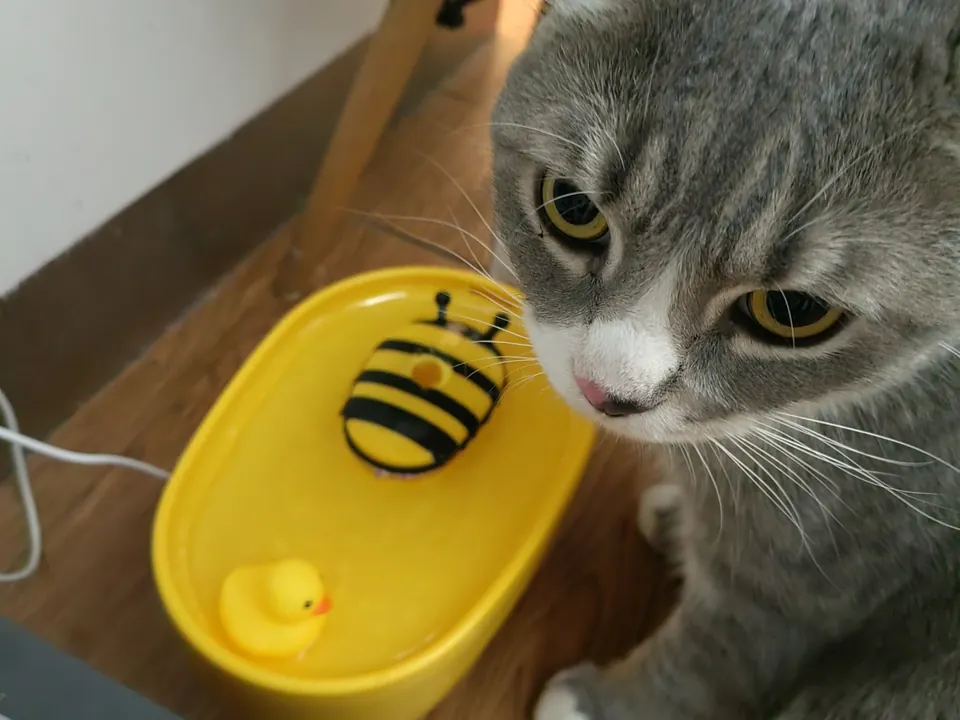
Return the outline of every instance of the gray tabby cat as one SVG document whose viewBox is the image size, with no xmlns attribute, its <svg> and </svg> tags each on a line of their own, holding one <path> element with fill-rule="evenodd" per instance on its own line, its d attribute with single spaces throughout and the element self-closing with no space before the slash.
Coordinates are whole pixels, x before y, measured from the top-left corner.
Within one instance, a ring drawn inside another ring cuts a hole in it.
<svg viewBox="0 0 960 720">
<path fill-rule="evenodd" d="M 960 357 L 960 102 L 960 0 L 555 0 L 511 73 L 493 117 L 495 199 L 501 246 L 526 296 L 530 338 L 553 385 L 575 406 L 611 430 L 658 446 L 681 459 L 643 499 L 642 529 L 676 557 L 686 580 L 679 608 L 665 626 L 628 658 L 604 670 L 582 665 L 551 681 L 533 712 L 537 720 L 854 719 L 926 720 L 960 718 Z"/>
</svg>

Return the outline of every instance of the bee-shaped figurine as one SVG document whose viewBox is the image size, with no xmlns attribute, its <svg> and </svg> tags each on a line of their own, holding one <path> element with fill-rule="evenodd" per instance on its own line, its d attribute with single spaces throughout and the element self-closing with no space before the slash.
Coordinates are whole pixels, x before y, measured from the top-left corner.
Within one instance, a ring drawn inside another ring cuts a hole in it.
<svg viewBox="0 0 960 720">
<path fill-rule="evenodd" d="M 501 354 L 493 341 L 495 335 L 509 325 L 508 316 L 498 313 L 484 333 L 447 317 L 450 293 L 442 291 L 436 295 L 437 318 L 414 322 L 379 345 L 354 383 L 351 394 L 342 411 L 346 441 L 356 454 L 383 473 L 404 476 L 416 475 L 442 466 L 464 448 L 489 418 L 505 389 L 506 377 Z"/>
</svg>

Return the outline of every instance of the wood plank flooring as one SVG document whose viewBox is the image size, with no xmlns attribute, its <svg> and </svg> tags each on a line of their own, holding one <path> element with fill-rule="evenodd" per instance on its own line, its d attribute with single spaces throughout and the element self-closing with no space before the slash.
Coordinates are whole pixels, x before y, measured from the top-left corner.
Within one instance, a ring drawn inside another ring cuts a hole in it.
<svg viewBox="0 0 960 720">
<path fill-rule="evenodd" d="M 154 590 L 149 563 L 149 532 L 160 483 L 129 471 L 76 467 L 33 457 L 30 462 L 45 535 L 44 563 L 37 577 L 15 585 L 0 585 L 0 611 L 189 720 L 226 720 L 229 716 L 164 615 Z M 664 618 L 673 600 L 673 584 L 635 530 L 635 491 L 650 472 L 634 448 L 602 438 L 550 554 L 518 608 L 474 670 L 431 716 L 430 720 L 524 720 L 539 684 L 555 670 L 587 657 L 605 662 L 625 652 Z M 315 273 L 319 286 L 366 269 L 415 263 L 458 263 L 444 248 L 471 261 L 487 262 L 487 252 L 479 241 L 490 237 L 483 218 L 490 216 L 489 159 L 485 125 L 490 106 L 523 36 L 509 28 L 389 134 L 367 172 L 338 244 Z M 97 396 L 84 405 L 51 441 L 73 449 L 130 455 L 170 468 L 210 406 L 253 348 L 288 308 L 273 292 L 273 281 L 289 243 L 289 230 L 281 229 Z M 0 565 L 12 567 L 24 547 L 20 508 L 11 482 L 0 485 Z M 462 226 L 463 236 L 446 223 Z"/>
</svg>

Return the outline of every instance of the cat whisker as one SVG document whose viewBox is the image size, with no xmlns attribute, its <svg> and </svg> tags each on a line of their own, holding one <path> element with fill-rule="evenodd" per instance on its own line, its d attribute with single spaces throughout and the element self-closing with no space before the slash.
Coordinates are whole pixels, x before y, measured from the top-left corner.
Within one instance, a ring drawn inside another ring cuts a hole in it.
<svg viewBox="0 0 960 720">
<path fill-rule="evenodd" d="M 478 256 L 471 243 L 466 239 L 469 234 L 460 224 L 452 208 L 448 204 L 447 210 L 455 227 L 458 231 L 465 246 L 470 253 L 477 267 L 484 267 L 484 276 L 492 280 L 492 274 L 487 271 L 484 264 Z M 479 244 L 483 245 L 479 238 L 473 237 Z"/>
<path fill-rule="evenodd" d="M 456 259 L 479 275 L 502 287 L 502 285 L 495 280 L 482 268 L 476 266 L 454 250 L 441 244 L 410 232 L 401 226 L 397 221 L 419 221 L 457 229 L 452 223 L 438 219 L 399 215 L 393 215 L 350 208 L 342 208 L 344 212 L 379 220 L 400 233 L 405 237 L 419 244 L 436 249 Z"/>
<path fill-rule="evenodd" d="M 746 446 L 742 438 L 732 438 L 731 440 L 741 453 L 743 453 L 749 461 L 753 463 L 759 471 L 763 473 L 770 481 L 771 486 L 764 482 L 764 486 L 770 489 L 782 502 L 785 507 L 789 507 L 791 516 L 796 520 L 797 526 L 800 531 L 802 539 L 806 542 L 807 535 L 800 522 L 800 515 L 797 506 L 779 483 L 773 474 Z M 754 476 L 759 480 L 758 472 L 754 472 Z"/>
<path fill-rule="evenodd" d="M 427 113 L 417 117 L 441 130 L 445 136 L 452 137 L 466 135 L 469 130 L 476 130 L 487 126 L 487 124 L 473 124 L 457 127 L 452 127 L 445 123 L 439 121 L 432 117 Z M 482 141 L 472 138 L 468 139 L 469 144 L 476 148 L 489 152 L 490 148 L 489 138 L 485 137 Z M 457 141 L 462 141 L 462 138 Z"/>
<path fill-rule="evenodd" d="M 821 499 L 812 489 L 807 481 L 794 469 L 765 449 L 745 438 L 739 438 L 742 442 L 768 460 L 785 473 L 787 477 L 797 485 L 800 489 L 814 500 L 820 506 L 821 511 L 839 524 L 841 524 L 839 520 L 829 508 L 825 505 Z M 826 488 L 836 497 L 836 491 L 828 487 Z M 768 439 L 766 442 L 770 444 Z"/>
<path fill-rule="evenodd" d="M 471 262 L 455 251 L 441 244 L 413 234 L 398 225 L 396 221 L 417 221 L 440 225 L 446 227 L 461 230 L 458 226 L 443 220 L 415 216 L 393 215 L 346 208 L 347 212 L 380 220 L 417 242 L 437 249 L 452 256 L 479 275 L 489 280 L 506 292 L 511 292 L 503 284 L 497 281 L 483 268 Z M 508 307 L 488 293 L 485 297 L 489 302 L 502 311 L 517 320 L 523 322 L 522 316 L 515 310 Z M 500 333 L 512 334 L 522 339 L 527 339 L 518 333 L 505 329 Z M 476 323 L 481 321 L 472 318 Z M 489 324 L 489 320 L 481 324 Z"/>
<path fill-rule="evenodd" d="M 503 298 L 499 298 L 490 293 L 483 293 L 483 297 L 489 302 L 509 317 L 514 319 L 523 325 L 524 319 L 520 311 L 512 307 L 507 306 L 507 300 Z M 501 283 L 493 278 L 490 274 L 485 271 L 477 271 L 481 276 L 486 278 L 492 282 L 499 288 L 503 289 L 505 292 L 509 292 L 509 288 L 507 288 Z M 524 337 L 515 332 L 505 328 L 498 331 L 502 334 L 511 334 L 520 337 Z M 471 269 L 477 270 L 471 265 Z"/>
<path fill-rule="evenodd" d="M 531 376 L 529 377 L 525 377 L 507 386 L 504 391 L 501 397 L 505 397 L 509 393 L 511 397 L 533 382 L 539 380 L 539 376 Z"/>
<path fill-rule="evenodd" d="M 788 241 L 805 230 L 819 223 L 824 222 L 824 214 L 817 214 L 817 216 L 813 219 L 792 230 L 784 236 L 784 242 Z"/>
<path fill-rule="evenodd" d="M 505 262 L 503 258 L 490 246 L 477 236 L 464 230 L 451 207 L 447 206 L 447 210 L 461 235 L 461 238 L 470 251 L 472 256 L 478 265 L 485 265 L 480 260 L 470 244 L 467 240 L 468 235 L 478 244 L 487 251 L 489 257 L 503 265 L 513 276 L 515 280 L 519 280 L 518 276 L 511 266 Z M 466 198 L 489 231 L 493 237 L 493 243 L 499 242 L 502 246 L 502 241 L 496 236 L 490 226 L 470 199 L 466 194 L 464 190 L 458 186 L 461 192 Z M 485 270 L 484 275 L 495 282 L 490 272 Z"/>
<path fill-rule="evenodd" d="M 498 346 L 512 346 L 525 348 L 532 349 L 532 345 L 528 342 L 520 342 L 502 341 L 498 340 L 494 341 L 493 340 L 489 341 L 483 341 L 483 344 L 495 344 Z"/>
<path fill-rule="evenodd" d="M 423 237 L 411 234 L 396 223 L 401 222 L 416 222 L 436 225 L 452 229 L 475 239 L 480 242 L 478 238 L 458 225 L 451 222 L 435 218 L 365 211 L 352 208 L 344 208 L 345 212 L 383 221 L 392 227 L 398 229 L 411 236 L 419 242 L 433 247 L 453 256 L 478 274 L 492 281 L 496 282 L 478 261 L 474 264 L 452 249 Z"/>
<path fill-rule="evenodd" d="M 512 365 L 523 362 L 528 363 L 534 362 L 528 358 L 519 356 L 515 357 L 509 356 L 489 359 L 470 365 L 474 369 L 467 376 L 471 377 L 476 373 L 498 366 L 506 367 Z"/>
<path fill-rule="evenodd" d="M 487 250 L 491 257 L 502 264 L 513 274 L 515 279 L 518 279 L 516 273 L 505 263 L 501 257 L 474 235 L 466 232 L 460 225 L 452 209 L 448 206 L 448 211 L 459 232 L 464 243 L 479 268 L 484 266 L 466 238 L 467 233 L 474 238 L 479 244 Z M 523 318 L 514 310 L 508 307 L 494 297 L 488 296 L 488 300 L 506 314 L 522 322 Z M 498 287 L 503 287 L 503 284 L 494 279 L 490 272 L 484 269 L 482 273 L 484 277 L 497 284 Z"/>
<path fill-rule="evenodd" d="M 873 476 L 868 471 L 863 470 L 867 478 L 860 477 L 869 484 L 886 492 L 901 503 L 921 516 L 937 524 L 952 530 L 960 531 L 960 527 L 955 526 L 932 515 L 915 505 L 911 500 L 942 510 L 951 509 L 934 503 L 909 497 L 917 495 L 927 495 L 931 493 L 915 493 L 895 488 Z M 839 468 L 845 469 L 844 465 L 836 463 L 835 459 L 812 450 L 811 452 L 825 461 Z M 807 451 L 802 445 L 799 449 L 802 453 Z M 858 476 L 848 472 L 854 477 Z"/>
<path fill-rule="evenodd" d="M 736 518 L 738 514 L 739 492 L 739 483 L 734 483 L 730 476 L 726 463 L 723 463 L 719 453 L 716 447 L 711 445 L 711 448 L 717 461 L 724 473 L 728 488 L 730 490 L 733 501 L 734 518 Z"/>
<path fill-rule="evenodd" d="M 502 299 L 498 299 L 486 293 L 484 297 L 497 308 L 508 316 L 516 320 L 522 324 L 524 321 L 522 314 L 516 309 L 509 307 L 505 304 L 506 301 Z"/>
<path fill-rule="evenodd" d="M 526 378 L 522 378 L 519 380 L 508 384 L 504 387 L 500 397 L 501 402 L 508 396 L 512 397 L 522 387 L 527 383 L 523 382 Z"/>
<path fill-rule="evenodd" d="M 540 387 L 539 391 L 535 397 L 540 399 L 543 395 L 543 394 L 551 392 L 553 389 L 549 382 L 544 384 Z"/>
<path fill-rule="evenodd" d="M 952 346 L 944 342 L 940 342 L 939 345 L 942 348 L 946 350 L 956 357 L 960 358 L 960 351 Z"/>
<path fill-rule="evenodd" d="M 800 433 L 814 438 L 827 445 L 888 464 L 897 466 L 908 467 L 920 467 L 933 464 L 933 461 L 927 461 L 919 462 L 894 460 L 866 452 L 838 441 L 803 425 L 787 420 L 776 420 L 780 423 L 795 430 Z"/>
<path fill-rule="evenodd" d="M 501 399 L 509 393 L 515 393 L 527 385 L 543 376 L 543 372 L 537 372 L 524 375 L 517 379 L 511 381 L 507 383 L 501 395 Z M 526 372 L 527 368 L 521 371 Z"/>
<path fill-rule="evenodd" d="M 512 363 L 520 362 L 535 363 L 535 359 L 528 356 L 515 355 L 517 356 L 499 356 L 490 358 L 486 358 L 472 365 L 476 369 L 483 369 L 500 365 L 508 365 Z"/>
<path fill-rule="evenodd" d="M 719 465 L 722 468 L 732 500 L 733 510 L 733 519 L 736 524 L 736 534 L 739 535 L 740 519 L 741 515 L 740 510 L 740 495 L 742 484 L 739 480 L 734 481 L 728 468 L 729 463 L 723 461 L 715 441 L 710 441 L 710 446 Z M 734 545 L 736 552 L 736 559 L 738 562 L 743 548 L 743 543 L 736 542 Z M 729 568 L 731 581 L 733 580 L 735 572 L 735 563 L 730 563 Z"/>
<path fill-rule="evenodd" d="M 775 488 L 781 491 L 773 494 L 779 507 L 791 517 L 799 521 L 796 505 L 787 497 L 783 497 L 783 490 L 775 480 L 771 477 Z M 746 450 L 741 438 L 730 438 L 731 441 L 738 450 L 746 456 L 746 458 L 758 467 L 762 466 L 753 455 Z M 754 481 L 759 483 L 769 491 L 773 492 L 773 488 L 760 478 L 756 470 L 749 470 L 749 475 Z M 770 477 L 769 471 L 764 468 L 762 468 L 766 474 Z M 798 527 L 802 535 L 806 535 L 800 526 Z"/>
<path fill-rule="evenodd" d="M 792 346 L 795 351 L 796 348 L 796 336 L 795 327 L 792 316 L 792 311 L 788 300 L 786 294 L 778 284 L 774 283 L 774 286 L 780 294 L 782 296 L 787 313 L 790 326 L 791 334 Z"/>
<path fill-rule="evenodd" d="M 558 195 L 553 198 L 538 205 L 528 212 L 524 214 L 520 222 L 514 226 L 506 236 L 511 240 L 515 239 L 516 234 L 523 225 L 525 223 L 551 203 L 570 197 L 575 197 L 585 193 L 600 196 L 609 194 L 609 191 L 601 191 L 579 190 L 578 191 L 565 193 Z"/>
<path fill-rule="evenodd" d="M 745 445 L 752 444 L 742 438 L 732 440 L 758 469 L 766 475 L 772 484 L 779 492 L 784 502 L 789 505 L 796 520 L 795 524 L 800 533 L 801 546 L 805 549 L 813 563 L 827 581 L 834 585 L 832 580 L 826 573 L 816 556 L 808 534 L 803 527 L 799 510 L 789 495 L 780 484 L 774 474 L 761 459 L 754 455 Z M 836 542 L 830 529 L 831 541 L 836 549 Z M 814 498 L 820 503 L 819 499 L 811 493 Z"/>
<path fill-rule="evenodd" d="M 612 144 L 618 156 L 621 170 L 627 170 L 627 166 L 625 157 L 618 143 L 614 132 L 601 123 L 597 124 L 604 128 L 605 132 Z"/>
<path fill-rule="evenodd" d="M 478 374 L 483 374 L 483 371 L 495 366 L 495 364 L 489 364 L 482 366 L 474 366 L 472 371 L 464 375 L 468 379 L 472 378 Z M 515 365 L 522 361 L 516 360 L 509 360 L 498 364 L 505 366 L 512 364 Z M 505 371 L 504 378 L 509 381 L 509 376 L 508 376 Z M 521 366 L 514 369 L 520 369 L 523 367 Z"/>
<path fill-rule="evenodd" d="M 510 369 L 520 371 L 531 367 L 535 364 L 527 360 L 519 359 L 510 359 L 497 363 L 491 363 L 484 365 L 474 367 L 474 372 L 482 372 L 495 366 L 498 364 L 504 367 L 510 366 Z M 472 377 L 474 373 L 470 373 L 467 377 Z"/>
<path fill-rule="evenodd" d="M 528 356 L 524 361 L 517 359 L 512 360 L 509 364 L 511 366 L 507 373 L 523 371 L 530 367 L 532 365 L 538 365 L 536 359 Z"/>
<path fill-rule="evenodd" d="M 836 457 L 817 450 L 799 438 L 787 434 L 773 426 L 760 423 L 768 432 L 778 436 L 783 442 L 800 449 L 808 455 L 822 459 L 826 458 L 833 466 L 862 477 L 869 482 L 879 481 L 879 477 L 900 477 L 898 474 L 874 469 L 869 471 L 853 457 L 840 446 L 827 445 L 831 449 L 837 452 Z M 776 420 L 781 425 L 787 427 L 782 421 Z M 916 493 L 921 495 L 926 493 Z"/>
<path fill-rule="evenodd" d="M 841 430 L 887 442 L 913 451 L 960 474 L 960 468 L 933 454 L 921 448 L 899 440 L 865 430 L 814 418 L 810 418 L 783 412 L 775 414 L 779 416 L 812 423 Z"/>
<path fill-rule="evenodd" d="M 524 376 L 510 386 L 507 386 L 515 390 L 521 388 L 534 381 L 545 376 L 542 371 L 538 371 L 538 372 Z"/>
<path fill-rule="evenodd" d="M 910 496 L 918 498 L 936 494 L 897 488 L 885 482 L 879 477 L 881 473 L 869 471 L 842 453 L 843 457 L 850 462 L 844 462 L 838 458 L 816 450 L 805 444 L 770 427 L 770 430 L 757 430 L 756 432 L 767 437 L 775 437 L 780 442 L 791 447 L 808 456 L 817 459 L 841 470 L 851 477 L 883 490 L 895 492 L 900 495 Z M 918 502 L 931 503 L 918 499 Z"/>
<path fill-rule="evenodd" d="M 843 499 L 839 493 L 837 483 L 823 472 L 796 454 L 790 451 L 789 446 L 782 442 L 777 435 L 770 433 L 762 435 L 757 434 L 757 439 L 763 442 L 773 450 L 783 455 L 791 461 L 813 475 L 830 494 L 854 514 L 856 513 Z"/>
<path fill-rule="evenodd" d="M 716 479 L 706 459 L 698 446 L 694 444 L 690 446 L 696 453 L 714 488 L 717 500 L 719 513 L 719 525 L 716 538 L 714 542 L 718 543 L 723 532 L 724 518 L 724 510 L 722 496 Z"/>
<path fill-rule="evenodd" d="M 537 373 L 531 374 L 522 374 L 519 378 L 515 377 L 509 380 L 500 396 L 502 397 L 508 393 L 512 393 L 528 384 L 542 375 L 542 373 Z M 526 372 L 526 370 L 522 370 L 521 372 Z"/>
<path fill-rule="evenodd" d="M 689 473 L 691 477 L 695 476 L 694 470 L 690 456 L 687 450 L 687 446 L 683 445 L 678 445 L 674 447 L 676 447 L 681 453 L 687 467 Z"/>
<path fill-rule="evenodd" d="M 845 530 L 847 529 L 842 522 L 814 491 L 809 484 L 798 471 L 763 448 L 742 437 L 743 442 L 774 464 L 778 468 L 800 489 L 816 502 L 824 518 L 826 527 L 836 554 L 839 555 L 839 550 L 833 530 L 831 520 Z M 823 486 L 837 498 L 836 491 L 832 490 L 828 485 Z M 777 449 L 769 440 L 765 440 L 766 444 L 772 448 Z M 784 453 L 789 457 L 793 456 L 789 453 Z"/>
<path fill-rule="evenodd" d="M 542 369 L 538 369 L 538 362 L 531 360 L 527 362 L 515 361 L 511 369 L 511 373 L 523 373 L 528 374 L 534 368 L 538 374 L 543 374 Z"/>
<path fill-rule="evenodd" d="M 845 462 L 838 458 L 817 450 L 798 440 L 781 432 L 772 426 L 759 424 L 766 429 L 757 429 L 754 433 L 767 438 L 774 438 L 783 445 L 794 449 L 808 456 L 822 461 L 845 472 L 852 477 L 862 479 L 871 484 L 877 484 L 879 481 L 875 472 L 868 471 L 857 463 L 844 456 L 850 462 Z M 833 487 L 838 487 L 835 482 Z"/>
<path fill-rule="evenodd" d="M 490 319 L 484 320 L 459 313 L 457 313 L 452 316 L 455 319 L 461 319 L 475 324 L 477 328 L 482 328 L 490 325 Z M 503 335 L 515 338 L 523 343 L 517 343 L 529 345 L 529 339 L 523 334 L 505 327 L 499 331 L 497 335 Z M 489 342 L 496 345 L 503 344 L 501 340 L 495 339 Z M 501 309 L 499 305 L 492 303 L 496 306 Z"/>
<path fill-rule="evenodd" d="M 470 206 L 487 229 L 491 237 L 501 242 L 501 240 L 473 200 L 460 183 L 440 162 L 428 154 L 417 151 L 415 151 L 444 175 L 454 186 Z"/>
<path fill-rule="evenodd" d="M 489 122 L 473 125 L 463 126 L 459 131 L 463 131 L 474 128 L 482 128 L 505 127 L 525 130 L 543 135 L 554 139 L 576 149 L 585 155 L 589 155 L 589 151 L 584 145 L 564 136 L 539 128 L 521 123 L 503 122 Z"/>
<path fill-rule="evenodd" d="M 709 442 L 726 455 L 754 484 L 783 514 L 797 529 L 802 537 L 806 536 L 799 521 L 795 516 L 791 514 L 789 507 L 774 493 L 764 481 L 737 456 L 719 441 L 711 438 Z"/>
<path fill-rule="evenodd" d="M 869 159 L 888 145 L 923 128 L 926 123 L 922 122 L 895 133 L 876 144 L 865 150 L 841 168 L 832 176 L 823 185 L 783 226 L 788 227 L 812 207 L 841 179 L 856 166 L 865 160 Z"/>
</svg>

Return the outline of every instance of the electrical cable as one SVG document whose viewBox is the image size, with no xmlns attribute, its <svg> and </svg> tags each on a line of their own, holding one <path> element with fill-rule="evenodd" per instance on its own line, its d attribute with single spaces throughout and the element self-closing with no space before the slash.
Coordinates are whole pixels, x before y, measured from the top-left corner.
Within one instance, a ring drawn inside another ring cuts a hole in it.
<svg viewBox="0 0 960 720">
<path fill-rule="evenodd" d="M 9 443 L 15 481 L 24 512 L 28 536 L 28 547 L 27 558 L 22 567 L 14 571 L 0 574 L 0 583 L 14 583 L 28 578 L 37 572 L 42 554 L 42 533 L 37 506 L 31 483 L 24 450 L 43 455 L 65 463 L 88 465 L 126 467 L 165 481 L 170 475 L 163 469 L 135 459 L 116 455 L 88 453 L 66 450 L 32 438 L 21 433 L 13 406 L 5 394 L 0 389 L 0 414 L 6 427 L 0 426 L 0 439 Z"/>
</svg>

